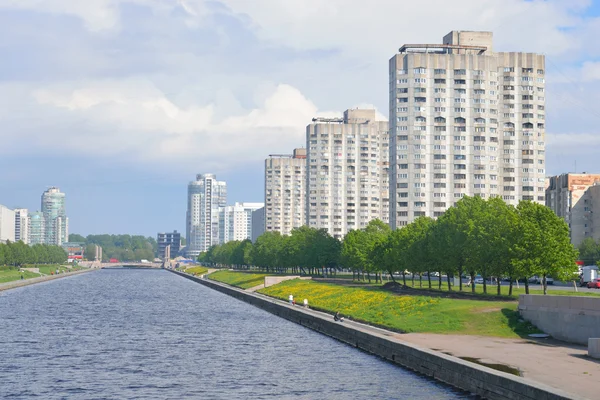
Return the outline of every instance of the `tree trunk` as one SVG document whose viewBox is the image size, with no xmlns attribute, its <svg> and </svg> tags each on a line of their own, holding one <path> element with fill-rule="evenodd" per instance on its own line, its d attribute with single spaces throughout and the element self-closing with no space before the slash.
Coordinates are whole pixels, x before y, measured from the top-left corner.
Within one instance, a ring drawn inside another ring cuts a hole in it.
<svg viewBox="0 0 600 400">
<path fill-rule="evenodd" d="M 442 274 L 440 270 L 438 277 L 438 288 L 441 292 L 442 288 Z"/>
<path fill-rule="evenodd" d="M 529 281 L 528 277 L 525 277 L 525 288 L 526 294 L 529 294 Z"/>
<path fill-rule="evenodd" d="M 394 282 L 396 282 L 394 277 L 392 271 L 388 271 L 389 274 L 391 278 L 392 282 L 396 283 Z"/>
<path fill-rule="evenodd" d="M 404 271 L 402 272 L 403 278 L 403 284 L 406 288 L 406 272 Z"/>
<path fill-rule="evenodd" d="M 428 273 L 427 278 L 428 276 L 428 285 L 429 289 L 432 289 L 431 275 L 431 271 L 426 272 Z"/>
<path fill-rule="evenodd" d="M 546 273 L 545 275 L 544 273 L 542 282 L 543 288 L 543 294 L 546 295 L 547 295 L 547 284 Z"/>
<path fill-rule="evenodd" d="M 475 291 L 475 275 L 474 271 L 472 271 L 470 272 L 471 282 L 471 291 L 474 295 Z"/>
<path fill-rule="evenodd" d="M 370 272 L 367 272 L 367 276 L 369 284 L 371 283 L 371 277 Z"/>
<path fill-rule="evenodd" d="M 411 277 L 412 285 L 413 289 L 415 286 L 415 277 L 414 273 L 411 273 Z"/>
<path fill-rule="evenodd" d="M 508 278 L 510 279 L 509 292 L 509 296 L 512 296 L 513 290 L 513 279 L 514 281 L 513 277 Z"/>
<path fill-rule="evenodd" d="M 462 268 L 459 268 L 458 272 L 459 276 L 459 291 L 463 292 L 462 291 L 462 278 L 463 272 Z"/>
<path fill-rule="evenodd" d="M 497 295 L 500 296 L 501 294 L 501 281 L 499 277 L 497 279 Z"/>
<path fill-rule="evenodd" d="M 452 291 L 450 279 L 450 274 L 447 274 L 447 283 L 449 293 L 451 291 Z"/>
<path fill-rule="evenodd" d="M 487 277 L 484 275 L 482 275 L 483 279 L 483 293 L 486 294 L 487 294 L 487 285 L 486 280 L 487 282 Z"/>
<path fill-rule="evenodd" d="M 422 288 L 422 275 L 423 274 L 419 273 L 419 287 Z"/>
</svg>

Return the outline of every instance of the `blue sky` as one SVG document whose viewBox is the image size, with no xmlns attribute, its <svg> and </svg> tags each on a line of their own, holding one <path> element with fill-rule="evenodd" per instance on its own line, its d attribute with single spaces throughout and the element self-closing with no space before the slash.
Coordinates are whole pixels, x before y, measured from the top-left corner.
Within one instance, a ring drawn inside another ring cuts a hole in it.
<svg viewBox="0 0 600 400">
<path fill-rule="evenodd" d="M 263 160 L 271 153 L 286 153 L 304 144 L 304 129 L 313 116 L 337 114 L 353 106 L 374 106 L 387 117 L 387 61 L 403 43 L 438 42 L 449 30 L 493 30 L 496 51 L 535 51 L 547 55 L 547 173 L 577 171 L 600 172 L 596 159 L 600 146 L 598 106 L 600 99 L 600 0 L 474 0 L 401 2 L 393 0 L 210 0 L 18 0 L 0 0 L 0 205 L 38 209 L 42 192 L 49 186 L 59 186 L 66 194 L 71 233 L 130 233 L 150 235 L 175 229 L 184 232 L 187 182 L 198 173 L 212 172 L 228 183 L 229 201 L 263 201 Z"/>
</svg>

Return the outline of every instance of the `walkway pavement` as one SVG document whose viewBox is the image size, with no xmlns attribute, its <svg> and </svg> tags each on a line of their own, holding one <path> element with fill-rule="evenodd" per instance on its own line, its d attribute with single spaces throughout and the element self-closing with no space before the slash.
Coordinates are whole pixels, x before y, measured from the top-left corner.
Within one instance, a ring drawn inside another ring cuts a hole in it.
<svg viewBox="0 0 600 400">
<path fill-rule="evenodd" d="M 600 399 L 600 392 L 598 381 L 600 377 L 600 361 L 588 357 L 586 346 L 573 345 L 551 339 L 509 339 L 493 337 L 462 335 L 444 335 L 415 333 L 403 334 L 389 331 L 346 319 L 342 323 L 359 327 L 363 330 L 382 333 L 401 342 L 406 342 L 463 359 L 465 357 L 475 359 L 482 363 L 491 364 L 498 364 L 511 367 L 520 371 L 522 377 L 586 399 Z M 331 318 L 331 315 L 310 309 L 304 311 Z M 287 304 L 287 302 L 270 298 L 272 300 Z"/>
</svg>

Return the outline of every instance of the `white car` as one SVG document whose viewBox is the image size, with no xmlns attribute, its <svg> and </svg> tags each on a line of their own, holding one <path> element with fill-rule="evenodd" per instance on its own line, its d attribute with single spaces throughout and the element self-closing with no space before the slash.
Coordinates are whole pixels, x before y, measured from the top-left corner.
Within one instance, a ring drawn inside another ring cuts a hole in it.
<svg viewBox="0 0 600 400">
<path fill-rule="evenodd" d="M 542 284 L 542 281 L 543 277 L 534 276 L 530 278 L 529 279 L 529 283 L 540 284 Z M 554 282 L 553 278 L 549 277 L 546 277 L 546 281 L 548 285 L 553 285 Z"/>
</svg>

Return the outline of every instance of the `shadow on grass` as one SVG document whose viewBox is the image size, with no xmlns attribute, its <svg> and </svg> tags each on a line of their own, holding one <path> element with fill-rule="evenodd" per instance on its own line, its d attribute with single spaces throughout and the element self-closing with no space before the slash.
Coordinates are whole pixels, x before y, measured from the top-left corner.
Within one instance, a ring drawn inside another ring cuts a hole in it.
<svg viewBox="0 0 600 400">
<path fill-rule="evenodd" d="M 506 317 L 508 326 L 518 335 L 522 338 L 527 339 L 532 339 L 528 337 L 529 334 L 540 333 L 544 333 L 529 322 L 522 319 L 518 311 L 506 308 L 501 310 L 502 314 Z"/>
</svg>

